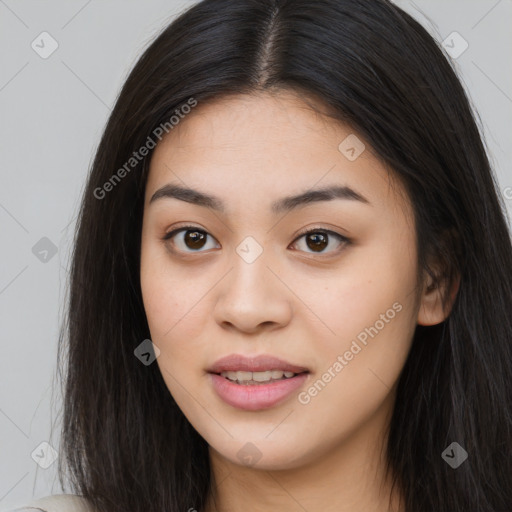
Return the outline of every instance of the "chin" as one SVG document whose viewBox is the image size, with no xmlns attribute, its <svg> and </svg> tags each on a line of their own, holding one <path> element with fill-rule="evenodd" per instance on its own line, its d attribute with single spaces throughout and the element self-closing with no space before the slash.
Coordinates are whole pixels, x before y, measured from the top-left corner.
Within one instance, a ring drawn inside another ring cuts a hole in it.
<svg viewBox="0 0 512 512">
<path fill-rule="evenodd" d="M 299 440 L 285 444 L 283 439 L 278 439 L 271 441 L 262 437 L 254 436 L 251 441 L 251 436 L 246 433 L 243 440 L 229 438 L 223 443 L 209 443 L 210 447 L 224 459 L 228 460 L 233 464 L 250 469 L 267 470 L 285 470 L 297 468 L 307 463 L 315 457 L 314 453 L 305 451 L 304 442 Z"/>
</svg>

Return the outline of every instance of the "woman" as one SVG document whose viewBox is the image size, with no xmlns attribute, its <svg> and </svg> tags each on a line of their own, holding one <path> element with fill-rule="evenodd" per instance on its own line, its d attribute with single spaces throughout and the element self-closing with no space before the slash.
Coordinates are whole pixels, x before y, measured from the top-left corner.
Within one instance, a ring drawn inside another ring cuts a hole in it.
<svg viewBox="0 0 512 512">
<path fill-rule="evenodd" d="M 439 46 L 415 20 L 387 0 L 204 0 L 183 13 L 147 48 L 125 83 L 104 132 L 84 194 L 74 249 L 67 330 L 62 336 L 59 356 L 67 365 L 60 476 L 98 512 L 137 511 L 324 510 L 333 511 L 512 511 L 512 250 L 502 202 L 465 92 Z"/>
</svg>

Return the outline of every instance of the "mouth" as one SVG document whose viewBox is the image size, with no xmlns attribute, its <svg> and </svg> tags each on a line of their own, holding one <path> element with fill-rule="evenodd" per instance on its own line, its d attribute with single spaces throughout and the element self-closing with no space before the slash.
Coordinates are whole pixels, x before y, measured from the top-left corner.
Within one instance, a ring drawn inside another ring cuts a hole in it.
<svg viewBox="0 0 512 512">
<path fill-rule="evenodd" d="M 210 381 L 217 395 L 226 403 L 236 408 L 253 411 L 270 408 L 281 403 L 290 397 L 293 392 L 304 385 L 310 372 L 308 369 L 268 355 L 263 355 L 253 358 L 235 354 L 219 360 L 207 370 L 210 375 Z"/>
</svg>

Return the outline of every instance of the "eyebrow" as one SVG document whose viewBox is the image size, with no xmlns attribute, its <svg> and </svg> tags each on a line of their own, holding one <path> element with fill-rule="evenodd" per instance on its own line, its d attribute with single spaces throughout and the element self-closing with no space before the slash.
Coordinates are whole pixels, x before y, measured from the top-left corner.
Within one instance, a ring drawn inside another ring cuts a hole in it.
<svg viewBox="0 0 512 512">
<path fill-rule="evenodd" d="M 287 212 L 297 208 L 302 207 L 315 202 L 330 201 L 338 199 L 358 201 L 368 205 L 372 205 L 364 196 L 347 186 L 334 185 L 322 188 L 308 190 L 297 195 L 287 196 L 280 199 L 272 203 L 271 208 L 272 213 L 276 215 L 283 212 Z M 224 213 L 226 212 L 225 204 L 220 198 L 194 189 L 175 184 L 166 184 L 155 192 L 148 203 L 150 204 L 157 200 L 165 198 L 172 198 L 212 209 Z"/>
</svg>

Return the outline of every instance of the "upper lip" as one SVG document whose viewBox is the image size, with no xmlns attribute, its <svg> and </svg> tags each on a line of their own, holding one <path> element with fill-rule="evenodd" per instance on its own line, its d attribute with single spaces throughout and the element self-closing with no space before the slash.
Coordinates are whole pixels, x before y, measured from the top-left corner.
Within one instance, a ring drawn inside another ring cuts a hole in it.
<svg viewBox="0 0 512 512">
<path fill-rule="evenodd" d="M 273 370 L 278 370 L 287 371 L 295 373 L 300 373 L 309 371 L 307 368 L 296 365 L 270 355 L 259 355 L 255 357 L 249 357 L 239 354 L 231 354 L 216 361 L 207 371 L 211 373 L 219 374 L 224 371 L 240 371 L 257 372 Z"/>
</svg>

